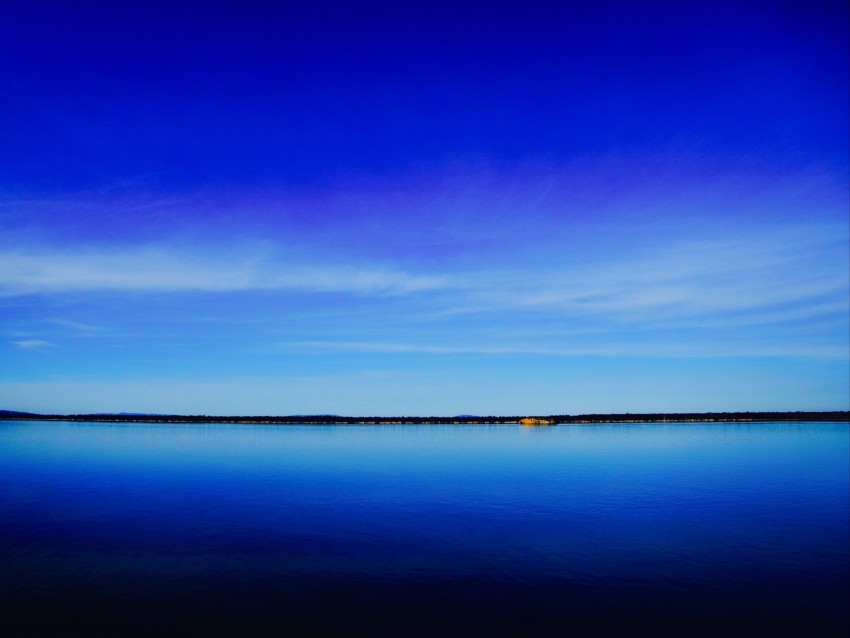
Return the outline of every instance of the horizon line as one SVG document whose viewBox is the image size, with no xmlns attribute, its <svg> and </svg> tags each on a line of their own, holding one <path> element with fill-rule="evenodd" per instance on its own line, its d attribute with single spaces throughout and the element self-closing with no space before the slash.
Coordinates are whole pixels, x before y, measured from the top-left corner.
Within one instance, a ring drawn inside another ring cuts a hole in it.
<svg viewBox="0 0 850 638">
<path fill-rule="evenodd" d="M 400 415 L 394 416 L 347 416 L 331 414 L 295 415 L 194 415 L 151 413 L 110 413 L 44 414 L 24 411 L 0 410 L 0 420 L 36 420 L 155 423 L 159 422 L 188 423 L 327 424 L 517 424 L 536 425 L 550 425 L 574 423 L 699 421 L 703 422 L 730 421 L 809 421 L 813 420 L 850 421 L 850 410 L 821 411 L 744 411 L 704 412 L 637 412 L 542 415 L 485 415 L 425 416 Z"/>
</svg>

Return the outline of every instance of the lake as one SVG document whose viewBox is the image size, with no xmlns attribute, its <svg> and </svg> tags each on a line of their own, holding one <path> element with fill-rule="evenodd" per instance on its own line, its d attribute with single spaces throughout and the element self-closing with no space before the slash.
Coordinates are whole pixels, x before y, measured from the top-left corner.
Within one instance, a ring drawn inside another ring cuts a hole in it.
<svg viewBox="0 0 850 638">
<path fill-rule="evenodd" d="M 847 423 L 756 423 L 567 425 L 550 427 L 490 426 L 283 426 L 0 422 L 0 634 L 7 636 L 177 635 L 376 636 L 484 636 L 651 635 L 844 636 L 850 628 L 850 431 Z"/>
</svg>

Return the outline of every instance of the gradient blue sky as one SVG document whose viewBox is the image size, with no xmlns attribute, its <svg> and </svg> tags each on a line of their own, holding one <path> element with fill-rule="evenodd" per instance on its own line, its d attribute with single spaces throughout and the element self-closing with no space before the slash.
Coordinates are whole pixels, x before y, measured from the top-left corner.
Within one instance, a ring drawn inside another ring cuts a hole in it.
<svg viewBox="0 0 850 638">
<path fill-rule="evenodd" d="M 0 408 L 47 412 L 130 411 L 221 414 L 529 414 L 656 411 L 849 409 L 850 405 L 850 269 L 848 75 L 850 13 L 846 2 L 644 2 L 542 3 L 527 1 L 498 3 L 374 2 L 223 3 L 177 8 L 172 4 L 3 2 L 0 14 Z"/>
</svg>

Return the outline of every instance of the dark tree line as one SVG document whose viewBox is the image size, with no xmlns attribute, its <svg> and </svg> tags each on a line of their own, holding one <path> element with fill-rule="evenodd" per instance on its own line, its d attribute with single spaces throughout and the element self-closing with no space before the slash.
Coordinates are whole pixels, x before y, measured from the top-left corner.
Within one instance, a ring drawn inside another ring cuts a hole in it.
<svg viewBox="0 0 850 638">
<path fill-rule="evenodd" d="M 347 424 L 352 425 L 373 424 L 518 424 L 523 419 L 532 419 L 553 424 L 618 423 L 645 422 L 759 422 L 782 421 L 850 421 L 850 411 L 790 412 L 715 412 L 693 413 L 644 413 L 561 415 L 486 416 L 429 417 L 415 416 L 351 416 L 325 415 L 241 416 L 118 414 L 84 414 L 50 415 L 0 410 L 0 420 L 44 420 L 86 422 L 193 423 L 300 424 Z"/>
</svg>

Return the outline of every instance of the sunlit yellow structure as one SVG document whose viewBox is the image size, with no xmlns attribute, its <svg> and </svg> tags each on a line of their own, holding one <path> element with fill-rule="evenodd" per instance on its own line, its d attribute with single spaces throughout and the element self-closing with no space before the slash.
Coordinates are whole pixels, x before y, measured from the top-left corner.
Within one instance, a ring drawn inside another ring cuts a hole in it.
<svg viewBox="0 0 850 638">
<path fill-rule="evenodd" d="M 524 426 L 532 426 L 551 425 L 555 424 L 554 420 L 528 417 L 520 419 L 519 423 Z"/>
</svg>

